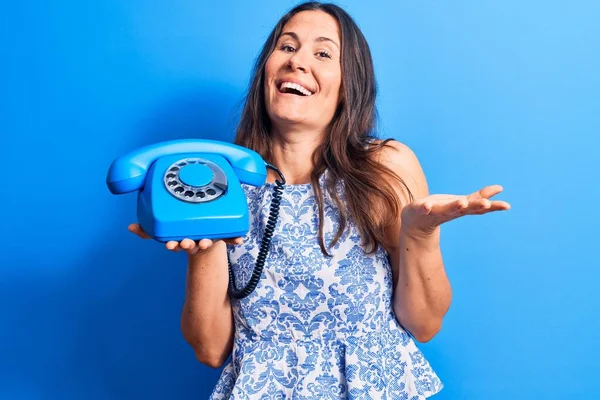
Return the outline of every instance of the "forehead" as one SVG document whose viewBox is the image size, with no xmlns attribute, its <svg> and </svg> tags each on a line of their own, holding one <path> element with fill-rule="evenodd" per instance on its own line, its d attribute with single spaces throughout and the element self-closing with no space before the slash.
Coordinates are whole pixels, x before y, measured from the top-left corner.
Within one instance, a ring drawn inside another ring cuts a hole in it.
<svg viewBox="0 0 600 400">
<path fill-rule="evenodd" d="M 339 41 L 340 39 L 339 28 L 337 20 L 330 15 L 322 11 L 303 11 L 297 14 L 296 14 L 284 25 L 283 32 L 293 31 L 301 38 L 311 38 L 324 36 Z"/>
</svg>

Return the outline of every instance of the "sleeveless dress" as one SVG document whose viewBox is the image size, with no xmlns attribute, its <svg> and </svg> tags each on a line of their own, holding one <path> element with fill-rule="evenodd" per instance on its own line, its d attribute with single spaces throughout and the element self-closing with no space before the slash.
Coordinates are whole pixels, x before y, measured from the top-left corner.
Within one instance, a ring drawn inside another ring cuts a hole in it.
<svg viewBox="0 0 600 400">
<path fill-rule="evenodd" d="M 284 185 L 278 220 L 260 280 L 255 290 L 246 298 L 232 301 L 235 329 L 232 357 L 225 366 L 210 398 L 214 400 L 227 399 L 369 399 L 386 400 L 395 399 L 418 400 L 429 397 L 441 390 L 443 385 L 411 337 L 399 324 L 392 310 L 392 274 L 386 251 L 381 247 L 373 255 L 366 255 L 360 246 L 358 232 L 350 219 L 340 240 L 329 252 L 333 257 L 323 255 L 318 243 L 318 208 L 312 184 Z M 267 183 L 260 187 L 242 185 L 248 200 L 250 216 L 250 229 L 242 245 L 227 245 L 238 289 L 246 284 L 253 270 L 268 218 L 275 183 Z M 326 247 L 331 242 L 339 225 L 339 216 L 334 201 L 325 193 L 324 234 Z M 319 181 L 324 190 L 325 173 Z M 338 192 L 343 200 L 343 191 L 338 184 Z"/>
</svg>

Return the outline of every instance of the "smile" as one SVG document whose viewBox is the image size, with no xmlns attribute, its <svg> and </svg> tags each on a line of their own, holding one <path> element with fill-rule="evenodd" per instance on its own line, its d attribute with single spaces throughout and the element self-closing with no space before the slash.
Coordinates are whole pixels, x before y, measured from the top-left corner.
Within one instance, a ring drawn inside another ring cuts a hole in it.
<svg viewBox="0 0 600 400">
<path fill-rule="evenodd" d="M 314 93 L 303 86 L 299 84 L 287 81 L 283 81 L 279 86 L 279 92 L 286 94 L 291 94 L 305 96 L 310 96 Z"/>
</svg>

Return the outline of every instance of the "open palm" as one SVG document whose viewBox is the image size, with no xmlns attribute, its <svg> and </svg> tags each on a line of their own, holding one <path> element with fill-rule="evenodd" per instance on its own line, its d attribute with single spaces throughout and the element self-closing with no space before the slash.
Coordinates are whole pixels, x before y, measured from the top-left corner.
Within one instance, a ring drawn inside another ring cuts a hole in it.
<svg viewBox="0 0 600 400">
<path fill-rule="evenodd" d="M 433 194 L 414 201 L 405 206 L 402 211 L 402 229 L 407 232 L 419 234 L 427 234 L 432 232 L 440 225 L 444 223 L 466 215 L 478 215 L 510 209 L 510 204 L 504 201 L 490 199 L 504 190 L 501 185 L 490 185 L 468 195 Z"/>
</svg>

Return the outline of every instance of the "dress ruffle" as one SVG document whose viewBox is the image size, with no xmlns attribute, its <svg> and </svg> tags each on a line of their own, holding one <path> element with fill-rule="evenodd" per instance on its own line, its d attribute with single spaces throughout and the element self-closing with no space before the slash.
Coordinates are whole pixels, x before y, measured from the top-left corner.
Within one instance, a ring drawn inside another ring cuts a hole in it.
<svg viewBox="0 0 600 400">
<path fill-rule="evenodd" d="M 421 400 L 438 393 L 444 385 L 432 372 L 430 365 L 410 337 L 391 315 L 388 324 L 382 330 L 351 334 L 344 338 L 325 338 L 295 339 L 288 335 L 270 335 L 248 339 L 236 337 L 232 359 L 225 367 L 218 385 L 210 399 L 328 399 L 332 400 L 347 399 L 351 400 L 368 399 L 390 400 L 394 399 Z"/>
</svg>

